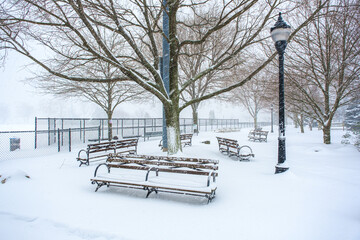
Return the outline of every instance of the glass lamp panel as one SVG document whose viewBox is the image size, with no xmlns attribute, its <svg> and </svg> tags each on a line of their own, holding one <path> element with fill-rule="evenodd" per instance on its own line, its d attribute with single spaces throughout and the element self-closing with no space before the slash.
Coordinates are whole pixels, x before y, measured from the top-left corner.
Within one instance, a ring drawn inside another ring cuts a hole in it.
<svg viewBox="0 0 360 240">
<path fill-rule="evenodd" d="M 289 37 L 291 30 L 290 28 L 277 28 L 279 29 L 275 29 L 271 32 L 271 36 L 274 42 L 281 41 L 287 41 Z"/>
</svg>

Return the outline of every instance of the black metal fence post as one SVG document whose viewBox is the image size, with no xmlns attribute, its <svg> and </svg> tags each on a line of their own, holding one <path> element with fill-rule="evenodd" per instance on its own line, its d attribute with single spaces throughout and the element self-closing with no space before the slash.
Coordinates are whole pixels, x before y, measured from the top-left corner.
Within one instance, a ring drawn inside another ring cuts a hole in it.
<svg viewBox="0 0 360 240">
<path fill-rule="evenodd" d="M 69 152 L 71 152 L 71 128 L 69 128 Z"/>
<path fill-rule="evenodd" d="M 86 121 L 84 118 L 83 125 L 83 130 L 84 128 L 83 135 L 83 143 L 87 142 L 86 141 L 85 137 L 86 138 L 85 134 L 86 136 Z"/>
<path fill-rule="evenodd" d="M 144 143 L 146 139 L 146 128 L 144 128 Z"/>
<path fill-rule="evenodd" d="M 100 144 L 101 140 L 101 126 L 99 126 L 98 131 L 98 141 Z"/>
<path fill-rule="evenodd" d="M 48 144 L 50 147 L 50 118 L 48 118 Z"/>
<path fill-rule="evenodd" d="M 118 119 L 116 120 L 117 124 L 117 135 L 119 135 L 119 123 Z"/>
<path fill-rule="evenodd" d="M 56 143 L 56 118 L 54 118 L 54 129 L 53 127 L 54 135 L 54 143 Z"/>
<path fill-rule="evenodd" d="M 35 133 L 34 131 L 35 137 L 35 143 L 34 146 L 36 150 L 37 148 L 37 126 L 38 128 L 37 123 L 37 117 L 35 117 Z"/>
<path fill-rule="evenodd" d="M 124 121 L 122 118 L 121 123 L 121 135 L 123 139 L 124 133 Z"/>
<path fill-rule="evenodd" d="M 64 121 L 65 120 L 61 119 L 61 131 L 62 129 L 61 134 L 61 146 L 63 146 L 63 137 L 64 131 L 63 133 L 64 129 Z"/>
<path fill-rule="evenodd" d="M 104 120 L 101 120 L 102 131 L 100 132 L 102 133 L 101 138 L 104 138 L 104 128 L 105 128 L 104 124 Z"/>
<path fill-rule="evenodd" d="M 60 140 L 60 130 L 59 127 L 57 133 L 58 131 L 58 152 L 60 152 L 60 143 L 61 145 Z"/>
<path fill-rule="evenodd" d="M 139 135 L 140 121 L 138 118 L 137 125 L 137 135 Z"/>
</svg>

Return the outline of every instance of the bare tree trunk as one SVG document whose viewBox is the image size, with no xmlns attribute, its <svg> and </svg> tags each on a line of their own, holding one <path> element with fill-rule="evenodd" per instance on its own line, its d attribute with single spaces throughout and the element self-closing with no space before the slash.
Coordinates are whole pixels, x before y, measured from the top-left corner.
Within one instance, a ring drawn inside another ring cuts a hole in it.
<svg viewBox="0 0 360 240">
<path fill-rule="evenodd" d="M 294 114 L 294 120 L 295 128 L 298 128 L 299 127 L 299 123 L 297 114 Z"/>
<path fill-rule="evenodd" d="M 308 123 L 309 125 L 309 130 L 312 131 L 313 127 L 313 120 L 312 119 L 308 121 L 310 122 Z"/>
<path fill-rule="evenodd" d="M 323 142 L 326 144 L 331 144 L 331 124 L 326 124 L 328 125 L 324 125 L 322 129 L 323 131 Z"/>
<path fill-rule="evenodd" d="M 108 118 L 108 140 L 111 141 L 113 137 L 112 134 L 112 112 L 110 111 L 107 112 Z"/>
<path fill-rule="evenodd" d="M 300 114 L 299 124 L 301 132 L 302 133 L 304 133 L 304 119 L 303 114 Z"/>
<path fill-rule="evenodd" d="M 196 127 L 194 130 L 194 133 L 198 133 L 198 113 L 197 109 L 198 110 L 196 106 L 191 105 L 192 107 L 192 108 L 193 124 L 197 126 Z"/>
</svg>

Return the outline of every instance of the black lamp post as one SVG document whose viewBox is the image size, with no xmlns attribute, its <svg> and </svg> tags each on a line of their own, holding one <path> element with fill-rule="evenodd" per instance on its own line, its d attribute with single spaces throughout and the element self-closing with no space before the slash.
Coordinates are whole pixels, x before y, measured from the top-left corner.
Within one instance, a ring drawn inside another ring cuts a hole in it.
<svg viewBox="0 0 360 240">
<path fill-rule="evenodd" d="M 285 116 L 284 81 L 284 53 L 287 45 L 287 41 L 289 37 L 291 31 L 291 27 L 284 22 L 281 16 L 281 13 L 279 13 L 279 17 L 277 22 L 276 22 L 274 27 L 271 28 L 271 36 L 275 43 L 275 46 L 279 56 L 279 127 L 278 150 L 278 163 L 275 168 L 275 174 L 285 172 L 290 168 L 285 165 L 286 156 L 285 145 Z"/>
</svg>

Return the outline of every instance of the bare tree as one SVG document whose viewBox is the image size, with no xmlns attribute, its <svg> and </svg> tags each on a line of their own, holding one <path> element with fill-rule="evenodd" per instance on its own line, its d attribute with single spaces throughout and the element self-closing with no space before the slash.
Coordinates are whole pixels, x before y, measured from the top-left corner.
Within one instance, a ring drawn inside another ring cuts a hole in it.
<svg viewBox="0 0 360 240">
<path fill-rule="evenodd" d="M 145 100 L 150 95 L 145 91 L 137 86 L 138 85 L 131 81 L 113 82 L 109 81 L 103 82 L 78 82 L 56 77 L 53 75 L 49 75 L 45 74 L 34 78 L 35 86 L 42 89 L 46 93 L 55 95 L 61 97 L 77 97 L 84 98 L 94 103 L 104 110 L 107 116 L 108 122 L 108 138 L 110 141 L 113 137 L 112 130 L 112 119 L 115 109 L 122 103 L 132 101 L 140 102 Z M 118 70 L 106 63 L 102 62 L 99 62 L 91 68 L 84 70 L 84 75 L 94 78 L 99 77 L 106 79 L 112 79 L 115 75 L 119 75 Z"/>
<path fill-rule="evenodd" d="M 115 109 L 123 102 L 144 100 L 150 96 L 147 92 L 132 81 L 123 81 L 83 82 L 73 81 L 50 74 L 46 72 L 39 73 L 30 81 L 37 88 L 42 89 L 45 93 L 52 94 L 62 97 L 79 97 L 84 98 L 96 104 L 104 110 L 108 119 L 108 139 L 111 140 L 113 136 L 112 133 L 112 119 Z M 100 60 L 95 60 L 90 64 L 85 67 L 77 66 L 73 66 L 65 60 L 63 66 L 64 69 L 71 68 L 76 68 L 79 75 L 89 78 L 98 79 L 96 78 L 111 79 L 122 76 L 125 78 L 119 69 L 108 63 Z M 113 51 L 122 44 L 117 40 L 115 35 L 110 35 L 107 40 L 107 42 L 112 51 Z M 64 38 L 63 42 L 68 42 L 68 40 Z"/>
<path fill-rule="evenodd" d="M 355 90 L 353 83 L 359 78 L 360 68 L 359 64 L 360 60 L 360 31 L 358 7 L 356 5 L 356 1 L 348 0 L 339 0 L 330 2 L 321 12 L 321 15 L 304 29 L 296 38 L 291 47 L 292 51 L 289 53 L 290 63 L 288 68 L 287 77 L 290 81 L 289 84 L 296 89 L 291 96 L 291 101 L 295 108 L 300 109 L 309 117 L 315 119 L 321 125 L 323 132 L 323 139 L 325 144 L 331 144 L 331 138 L 330 131 L 333 118 L 337 110 L 342 106 L 348 103 L 351 95 Z M 311 5 L 309 4 L 304 12 L 310 12 Z"/>
<path fill-rule="evenodd" d="M 12 49 L 26 56 L 53 75 L 73 81 L 84 82 L 124 81 L 129 79 L 159 99 L 163 104 L 165 112 L 168 137 L 168 151 L 171 155 L 181 149 L 180 139 L 179 114 L 184 108 L 244 85 L 276 56 L 275 52 L 262 64 L 236 84 L 211 92 L 180 105 L 180 96 L 189 86 L 228 63 L 236 56 L 245 52 L 249 48 L 259 44 L 268 33 L 269 25 L 274 16 L 274 10 L 279 8 L 286 0 L 264 0 L 222 1 L 208 0 L 197 2 L 190 0 L 170 0 L 163 6 L 162 1 L 144 0 L 124 1 L 102 0 L 65 0 L 61 1 L 53 0 L 42 1 L 38 0 L 9 0 L 1 2 L 0 13 L 0 35 L 3 49 Z M 210 67 L 202 70 L 195 76 L 180 84 L 179 79 L 179 58 L 185 47 L 192 45 L 196 46 L 208 41 L 216 32 L 230 25 L 234 26 L 234 30 L 231 34 L 229 43 L 223 46 L 222 53 L 214 60 L 214 64 Z M 178 34 L 178 27 L 182 27 L 192 29 L 196 23 L 189 25 L 186 20 L 188 16 L 200 15 L 202 9 L 217 9 L 218 14 L 216 18 L 207 19 L 202 23 L 204 27 L 201 36 L 195 39 L 182 39 Z M 93 78 L 79 74 L 78 68 L 90 67 L 95 60 L 103 61 L 118 69 L 123 74 L 109 79 L 99 77 Z M 165 38 L 170 47 L 170 61 L 169 70 L 170 90 L 168 94 L 164 86 L 159 69 L 159 57 L 161 53 L 161 47 L 156 40 L 159 36 Z M 43 59 L 31 51 L 28 45 L 31 41 L 40 43 L 49 53 L 47 58 Z M 106 39 L 111 34 L 115 34 L 124 44 L 111 51 Z M 293 36 L 312 19 L 322 7 L 323 3 L 314 10 L 313 14 L 294 30 Z M 164 10 L 169 19 L 168 36 L 161 25 L 161 18 Z M 288 6 L 294 1 L 289 1 Z"/>
<path fill-rule="evenodd" d="M 228 27 L 218 31 L 209 37 L 209 41 L 204 42 L 198 45 L 192 45 L 184 46 L 183 51 L 179 59 L 179 79 L 181 84 L 193 78 L 205 69 L 209 68 L 215 64 L 215 60 L 222 54 L 222 49 L 224 45 L 228 45 L 229 41 L 231 41 L 228 36 L 230 35 L 231 29 Z M 221 85 L 225 79 L 230 77 L 232 71 L 228 71 L 235 65 L 230 63 L 230 66 L 221 67 L 197 80 L 197 81 L 190 84 L 180 95 L 182 101 L 186 103 L 191 100 L 200 98 L 217 89 L 221 89 Z M 211 12 L 201 17 L 196 17 L 198 22 L 192 29 L 179 29 L 179 34 L 183 39 L 200 38 L 204 29 L 201 22 L 205 20 L 217 15 Z M 201 102 L 195 102 L 190 105 L 192 110 L 193 124 L 198 124 L 198 109 Z"/>
<path fill-rule="evenodd" d="M 269 105 L 267 99 L 269 79 L 265 71 L 263 71 L 256 75 L 253 80 L 246 83 L 241 88 L 237 88 L 225 95 L 222 99 L 228 101 L 235 103 L 240 103 L 249 113 L 253 120 L 255 130 L 258 126 L 258 113 Z M 233 78 L 229 79 L 230 82 L 236 82 L 241 76 L 248 75 L 252 71 L 252 67 L 254 63 L 246 68 L 237 66 L 238 67 L 233 68 Z"/>
</svg>

